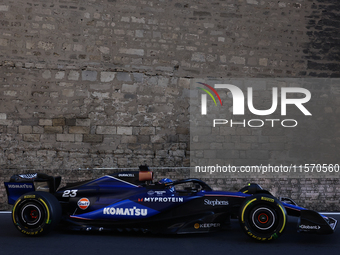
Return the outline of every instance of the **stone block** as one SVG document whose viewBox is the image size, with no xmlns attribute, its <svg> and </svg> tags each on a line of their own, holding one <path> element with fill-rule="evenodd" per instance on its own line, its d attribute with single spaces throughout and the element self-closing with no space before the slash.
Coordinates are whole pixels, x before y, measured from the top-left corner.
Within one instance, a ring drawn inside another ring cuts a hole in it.
<svg viewBox="0 0 340 255">
<path fill-rule="evenodd" d="M 40 140 L 40 134 L 24 134 L 23 139 L 24 141 L 29 142 L 39 142 Z"/>
<path fill-rule="evenodd" d="M 40 126 L 33 126 L 33 133 L 36 134 L 43 134 L 44 132 L 44 127 Z"/>
<path fill-rule="evenodd" d="M 0 120 L 6 120 L 7 118 L 7 114 L 5 113 L 0 113 Z"/>
<path fill-rule="evenodd" d="M 133 81 L 132 80 L 130 74 L 126 72 L 118 72 L 116 76 L 118 81 L 129 82 Z"/>
<path fill-rule="evenodd" d="M 76 118 L 69 118 L 68 120 L 68 117 L 65 121 L 65 124 L 68 126 L 75 126 L 76 124 Z"/>
<path fill-rule="evenodd" d="M 96 134 L 102 134 L 113 135 L 117 133 L 117 128 L 114 126 L 97 126 L 96 130 Z"/>
<path fill-rule="evenodd" d="M 59 134 L 63 132 L 63 127 L 61 126 L 45 126 L 44 129 L 44 133 L 51 134 L 56 134 L 60 133 Z"/>
<path fill-rule="evenodd" d="M 89 134 L 90 132 L 90 127 L 78 126 L 69 126 L 69 133 L 72 134 Z"/>
<path fill-rule="evenodd" d="M 139 135 L 155 135 L 155 127 L 141 127 L 140 130 Z"/>
<path fill-rule="evenodd" d="M 59 142 L 75 142 L 75 135 L 73 134 L 57 134 L 57 139 L 55 139 Z"/>
<path fill-rule="evenodd" d="M 132 135 L 132 129 L 133 131 L 132 127 L 128 127 L 120 126 L 118 127 L 117 128 L 117 134 L 122 135 Z"/>
<path fill-rule="evenodd" d="M 72 80 L 75 81 L 79 80 L 80 75 L 78 71 L 75 71 L 71 70 L 68 76 L 68 80 Z"/>
<path fill-rule="evenodd" d="M 100 81 L 103 82 L 110 82 L 114 80 L 116 73 L 114 72 L 101 72 L 101 74 Z"/>
<path fill-rule="evenodd" d="M 64 126 L 65 124 L 65 119 L 63 118 L 56 118 L 52 119 L 52 125 L 55 126 Z"/>
<path fill-rule="evenodd" d="M 120 48 L 119 51 L 119 53 L 123 54 L 132 55 L 144 56 L 144 50 L 142 49 L 134 49 Z"/>
<path fill-rule="evenodd" d="M 42 126 L 52 126 L 52 119 L 39 119 L 39 125 Z"/>
<path fill-rule="evenodd" d="M 75 92 L 73 89 L 65 89 L 62 91 L 62 95 L 68 97 L 73 97 Z"/>
<path fill-rule="evenodd" d="M 0 11 L 4 12 L 9 11 L 9 5 L 0 5 Z"/>
<path fill-rule="evenodd" d="M 88 143 L 102 143 L 103 141 L 103 135 L 89 134 L 84 134 L 83 137 L 83 142 Z"/>
<path fill-rule="evenodd" d="M 234 56 L 230 59 L 230 62 L 236 64 L 240 65 L 244 65 L 245 63 L 245 59 L 244 57 Z"/>
<path fill-rule="evenodd" d="M 136 93 L 138 86 L 136 85 L 123 84 L 122 87 L 122 92 L 132 93 Z"/>
<path fill-rule="evenodd" d="M 55 76 L 55 79 L 59 80 L 64 78 L 65 76 L 65 71 L 58 71 Z"/>
<path fill-rule="evenodd" d="M 91 124 L 91 120 L 89 119 L 76 119 L 76 126 L 90 126 Z"/>
<path fill-rule="evenodd" d="M 32 131 L 32 126 L 19 126 L 19 134 L 31 134 L 33 130 Z"/>
<path fill-rule="evenodd" d="M 93 71 L 86 70 L 82 71 L 82 80 L 85 81 L 96 81 L 97 79 L 97 71 Z"/>
<path fill-rule="evenodd" d="M 137 142 L 137 136 L 123 135 L 121 138 L 121 143 L 136 144 Z M 139 145 L 138 146 L 139 148 Z"/>
</svg>

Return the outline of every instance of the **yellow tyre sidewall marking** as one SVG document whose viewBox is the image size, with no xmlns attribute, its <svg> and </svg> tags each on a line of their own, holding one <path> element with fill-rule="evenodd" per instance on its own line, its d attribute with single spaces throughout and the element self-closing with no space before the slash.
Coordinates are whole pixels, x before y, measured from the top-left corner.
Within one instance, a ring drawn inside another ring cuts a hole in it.
<svg viewBox="0 0 340 255">
<path fill-rule="evenodd" d="M 17 224 L 15 218 L 15 211 L 16 207 L 21 200 L 22 199 L 18 199 L 13 208 L 12 213 L 12 217 L 14 224 Z"/>
<path fill-rule="evenodd" d="M 283 216 L 283 220 L 284 220 L 281 230 L 280 229 L 279 233 L 282 233 L 285 227 L 286 223 L 286 215 L 284 211 L 284 210 L 280 204 L 279 207 L 281 209 Z M 252 200 L 251 200 L 247 203 L 243 209 L 241 216 L 241 220 L 243 224 L 244 222 L 244 213 L 249 204 L 250 204 L 254 201 L 258 199 L 256 198 Z"/>
<path fill-rule="evenodd" d="M 278 232 L 281 233 L 282 233 L 285 227 L 286 221 L 286 215 L 284 211 L 284 210 L 280 204 L 279 206 L 282 212 L 284 220 L 283 225 L 280 231 Z"/>
<path fill-rule="evenodd" d="M 252 200 L 251 200 L 248 202 L 247 203 L 243 209 L 241 216 L 241 220 L 243 224 L 244 222 L 244 215 L 245 211 L 248 206 L 248 205 L 257 200 L 257 198 L 256 198 Z"/>
<path fill-rule="evenodd" d="M 39 198 L 39 199 L 44 205 L 46 209 L 47 213 L 47 215 L 46 224 L 50 224 L 49 220 L 50 222 L 50 214 L 47 204 L 42 200 L 44 199 Z"/>
<path fill-rule="evenodd" d="M 46 224 L 50 224 L 50 214 L 49 209 L 47 205 L 43 200 L 44 199 L 39 198 L 39 201 L 45 206 L 47 214 L 46 223 Z M 15 210 L 17 206 L 21 201 L 21 199 L 19 199 L 15 204 L 12 211 L 12 217 L 14 224 L 17 224 L 15 217 Z"/>
</svg>

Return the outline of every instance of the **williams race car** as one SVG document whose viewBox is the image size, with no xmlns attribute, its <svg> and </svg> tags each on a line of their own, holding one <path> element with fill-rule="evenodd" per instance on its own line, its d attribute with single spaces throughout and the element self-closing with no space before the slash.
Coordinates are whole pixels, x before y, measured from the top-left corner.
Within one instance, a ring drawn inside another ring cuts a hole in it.
<svg viewBox="0 0 340 255">
<path fill-rule="evenodd" d="M 55 177 L 44 174 L 35 174 L 15 175 L 11 177 L 10 181 L 5 183 L 9 204 L 13 205 L 12 218 L 14 225 L 21 233 L 31 236 L 38 236 L 48 233 L 61 221 L 73 230 L 96 231 L 109 231 L 113 230 L 124 231 L 140 230 L 144 232 L 185 234 L 190 233 L 205 233 L 229 227 L 230 218 L 238 218 L 241 227 L 247 235 L 260 241 L 269 241 L 278 238 L 284 231 L 288 215 L 299 217 L 298 224 L 298 232 L 306 232 L 320 234 L 329 234 L 334 232 L 337 222 L 334 218 L 323 216 L 317 212 L 297 206 L 294 201 L 288 198 L 276 198 L 268 191 L 253 183 L 247 185 L 238 192 L 215 191 L 200 179 L 186 179 L 174 181 L 163 179 L 158 182 L 153 182 L 153 172 L 149 170 L 147 166 L 140 166 L 140 171 L 119 172 L 96 179 L 78 183 L 68 184 L 64 188 L 57 189 L 61 182 L 61 177 Z"/>
</svg>

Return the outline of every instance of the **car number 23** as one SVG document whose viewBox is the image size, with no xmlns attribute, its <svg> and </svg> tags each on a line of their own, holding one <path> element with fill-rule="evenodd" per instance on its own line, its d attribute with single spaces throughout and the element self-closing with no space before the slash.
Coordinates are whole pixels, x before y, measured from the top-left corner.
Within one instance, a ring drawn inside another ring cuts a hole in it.
<svg viewBox="0 0 340 255">
<path fill-rule="evenodd" d="M 77 191 L 79 190 L 65 190 L 63 193 L 62 197 L 76 197 L 77 195 Z"/>
</svg>

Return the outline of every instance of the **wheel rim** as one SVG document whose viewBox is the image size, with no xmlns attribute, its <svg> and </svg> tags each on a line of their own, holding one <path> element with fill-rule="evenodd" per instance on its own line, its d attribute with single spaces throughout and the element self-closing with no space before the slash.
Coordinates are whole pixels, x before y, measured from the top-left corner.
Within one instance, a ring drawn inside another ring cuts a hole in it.
<svg viewBox="0 0 340 255">
<path fill-rule="evenodd" d="M 21 207 L 21 212 L 18 219 L 22 224 L 28 228 L 35 228 L 41 224 L 44 220 L 44 217 L 45 213 L 42 207 L 38 203 L 34 203 L 30 202 L 25 204 Z"/>
<path fill-rule="evenodd" d="M 270 230 L 274 225 L 276 221 L 276 216 L 274 212 L 270 209 L 266 207 L 259 207 L 254 210 L 252 214 L 252 222 L 254 226 L 258 229 L 263 231 Z"/>
</svg>

